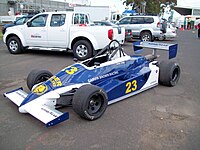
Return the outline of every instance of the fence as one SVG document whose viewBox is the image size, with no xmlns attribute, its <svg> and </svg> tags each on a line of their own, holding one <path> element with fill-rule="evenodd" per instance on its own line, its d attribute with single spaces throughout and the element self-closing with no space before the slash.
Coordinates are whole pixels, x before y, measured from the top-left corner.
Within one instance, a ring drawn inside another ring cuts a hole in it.
<svg viewBox="0 0 200 150">
<path fill-rule="evenodd" d="M 0 16 L 0 23 L 9 22 L 13 22 L 15 18 L 15 16 Z"/>
</svg>

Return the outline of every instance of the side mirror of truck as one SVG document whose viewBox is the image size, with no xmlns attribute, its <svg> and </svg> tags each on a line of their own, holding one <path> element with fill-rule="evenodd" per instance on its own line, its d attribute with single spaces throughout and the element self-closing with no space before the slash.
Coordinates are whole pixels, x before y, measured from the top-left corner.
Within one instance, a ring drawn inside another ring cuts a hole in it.
<svg viewBox="0 0 200 150">
<path fill-rule="evenodd" d="M 27 22 L 27 26 L 30 27 L 31 27 L 31 22 Z"/>
</svg>

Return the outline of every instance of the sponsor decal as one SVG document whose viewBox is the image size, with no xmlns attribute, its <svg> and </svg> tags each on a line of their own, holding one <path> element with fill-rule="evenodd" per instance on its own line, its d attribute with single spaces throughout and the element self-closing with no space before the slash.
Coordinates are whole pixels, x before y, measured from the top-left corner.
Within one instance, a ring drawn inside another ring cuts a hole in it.
<svg viewBox="0 0 200 150">
<path fill-rule="evenodd" d="M 32 90 L 32 92 L 38 95 L 40 95 L 44 93 L 48 90 L 48 87 L 47 86 L 42 84 L 43 85 L 39 85 Z"/>
<path fill-rule="evenodd" d="M 153 81 L 149 84 L 153 84 L 157 82 L 156 79 L 155 81 Z"/>
<path fill-rule="evenodd" d="M 147 43 L 150 45 L 161 46 L 168 46 L 168 44 L 162 43 L 152 43 L 154 42 L 150 43 L 151 42 Z"/>
<path fill-rule="evenodd" d="M 51 115 L 55 117 L 58 117 L 55 113 L 44 108 L 42 108 L 40 109 Z"/>
<path fill-rule="evenodd" d="M 85 110 L 84 112 L 86 116 L 92 120 L 94 119 L 94 116 L 92 116 Z"/>
<path fill-rule="evenodd" d="M 51 82 L 53 87 L 58 87 L 62 86 L 62 82 L 61 81 L 58 77 L 54 76 L 51 78 L 50 77 L 50 82 Z"/>
<path fill-rule="evenodd" d="M 23 98 L 24 98 L 25 100 L 26 96 L 18 91 L 15 93 L 17 94 Z"/>
<path fill-rule="evenodd" d="M 37 35 L 31 35 L 31 38 L 41 38 L 41 36 L 36 34 Z"/>
<path fill-rule="evenodd" d="M 88 82 L 91 82 L 105 78 L 118 74 L 119 74 L 118 71 L 115 71 L 113 72 L 99 76 L 89 79 L 88 78 Z"/>
</svg>

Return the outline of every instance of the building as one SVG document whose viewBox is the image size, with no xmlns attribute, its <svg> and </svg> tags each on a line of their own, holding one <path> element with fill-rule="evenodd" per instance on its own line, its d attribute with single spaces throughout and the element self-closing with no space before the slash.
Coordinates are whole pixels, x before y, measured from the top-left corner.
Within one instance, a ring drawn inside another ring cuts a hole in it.
<svg viewBox="0 0 200 150">
<path fill-rule="evenodd" d="M 174 8 L 180 15 L 174 19 L 176 19 L 176 26 L 180 28 L 181 27 L 185 28 L 186 29 L 194 29 L 194 28 L 198 21 L 199 18 L 200 20 L 200 5 L 199 0 L 177 0 L 177 6 L 174 7 Z"/>
<path fill-rule="evenodd" d="M 182 15 L 189 15 L 196 16 L 200 16 L 200 5 L 199 0 L 177 0 L 177 7 L 176 5 L 175 10 L 181 14 Z"/>
<path fill-rule="evenodd" d="M 13 15 L 14 15 L 17 13 L 24 14 L 37 12 L 48 11 L 52 11 L 59 10 L 57 11 L 73 10 L 73 7 L 77 5 L 88 5 L 91 3 L 87 0 L 1 0 L 0 3 L 0 16 Z M 8 13 L 9 11 L 9 15 Z"/>
</svg>

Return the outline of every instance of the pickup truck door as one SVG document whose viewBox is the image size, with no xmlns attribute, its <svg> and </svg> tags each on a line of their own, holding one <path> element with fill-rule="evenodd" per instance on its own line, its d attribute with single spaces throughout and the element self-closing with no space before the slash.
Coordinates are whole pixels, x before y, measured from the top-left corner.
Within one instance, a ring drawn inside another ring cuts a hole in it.
<svg viewBox="0 0 200 150">
<path fill-rule="evenodd" d="M 52 14 L 51 18 L 50 23 L 48 26 L 48 47 L 59 47 L 66 48 L 67 42 L 67 33 L 68 35 L 67 26 L 68 26 L 66 20 L 66 14 L 62 14 L 63 13 L 59 14 Z"/>
<path fill-rule="evenodd" d="M 45 14 L 41 14 L 34 18 L 30 21 L 26 23 L 25 28 L 24 36 L 26 40 L 27 45 L 30 46 L 46 47 L 48 45 L 47 36 L 47 26 L 46 24 L 47 20 L 47 16 L 49 15 Z"/>
</svg>

